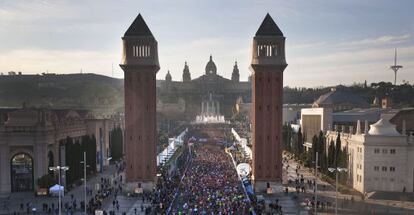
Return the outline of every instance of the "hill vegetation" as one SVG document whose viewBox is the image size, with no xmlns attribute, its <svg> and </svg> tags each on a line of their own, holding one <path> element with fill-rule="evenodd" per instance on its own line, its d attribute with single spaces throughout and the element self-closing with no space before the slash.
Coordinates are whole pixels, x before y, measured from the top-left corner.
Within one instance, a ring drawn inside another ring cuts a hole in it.
<svg viewBox="0 0 414 215">
<path fill-rule="evenodd" d="M 4 75 L 0 76 L 0 107 L 20 107 L 24 102 L 30 106 L 42 107 L 65 108 L 81 108 L 99 110 L 107 110 L 109 111 L 123 108 L 123 80 L 94 74 L 69 74 L 63 75 L 47 74 L 41 75 Z"/>
<path fill-rule="evenodd" d="M 95 74 L 67 74 L 63 75 L 51 74 L 44 74 L 40 75 L 0 75 L 0 107 L 20 107 L 24 102 L 30 106 L 40 107 L 63 108 L 81 108 L 100 111 L 108 111 L 108 113 L 115 111 L 122 111 L 124 105 L 123 80 Z M 340 86 L 357 94 L 362 96 L 368 103 L 372 103 L 375 97 L 379 99 L 389 96 L 395 104 L 401 106 L 414 106 L 414 86 L 407 83 L 395 86 L 388 82 L 381 82 L 368 84 L 364 83 L 360 84 L 354 84 L 350 86 Z M 330 91 L 332 87 L 304 88 L 298 88 L 284 87 L 284 103 L 296 104 L 312 103 L 321 95 Z"/>
</svg>

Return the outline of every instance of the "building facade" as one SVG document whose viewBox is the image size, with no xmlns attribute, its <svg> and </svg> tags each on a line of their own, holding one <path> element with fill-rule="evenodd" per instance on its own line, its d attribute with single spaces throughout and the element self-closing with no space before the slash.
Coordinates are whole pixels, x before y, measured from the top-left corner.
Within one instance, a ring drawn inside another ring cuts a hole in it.
<svg viewBox="0 0 414 215">
<path fill-rule="evenodd" d="M 65 147 L 62 141 L 69 137 L 76 141 L 80 141 L 84 135 L 95 136 L 96 140 L 96 155 L 92 155 L 96 160 L 96 171 L 102 170 L 103 166 L 108 165 L 108 157 L 110 157 L 109 146 L 109 133 L 113 126 L 113 121 L 109 119 L 95 119 L 84 110 L 56 109 L 48 109 L 28 108 L 25 107 L 21 108 L 0 108 L 0 195 L 6 196 L 13 192 L 18 192 L 35 191 L 37 187 L 36 183 L 37 179 L 47 174 L 49 167 L 58 165 L 62 166 L 66 166 Z M 63 174 L 62 183 L 65 184 L 65 174 Z"/>
<path fill-rule="evenodd" d="M 338 134 L 340 135 L 341 145 L 348 152 L 348 180 L 354 189 L 362 193 L 366 193 L 374 191 L 414 192 L 414 137 L 412 133 L 408 134 L 403 129 L 402 133 L 397 132 L 396 126 L 392 124 L 386 119 L 380 119 L 379 121 L 368 126 L 362 131 L 359 121 L 355 131 L 351 129 L 347 132 L 338 133 L 337 131 L 328 131 L 326 135 L 327 139 L 327 145 L 332 141 L 336 140 Z"/>
<path fill-rule="evenodd" d="M 252 88 L 251 81 L 239 81 L 239 70 L 236 61 L 234 65 L 231 80 L 219 75 L 218 69 L 211 55 L 206 65 L 204 75 L 191 80 L 190 68 L 187 62 L 185 62 L 182 81 L 173 81 L 170 73 L 168 71 L 165 80 L 157 80 L 157 112 L 163 117 L 170 119 L 178 119 L 190 121 L 194 120 L 196 116 L 206 110 L 206 105 L 203 110 L 203 105 L 210 95 L 213 95 L 216 102 L 215 107 L 220 107 L 220 114 L 225 116 L 226 119 L 231 118 L 235 112 L 234 108 L 237 101 L 241 99 L 246 102 L 251 102 Z"/>
</svg>

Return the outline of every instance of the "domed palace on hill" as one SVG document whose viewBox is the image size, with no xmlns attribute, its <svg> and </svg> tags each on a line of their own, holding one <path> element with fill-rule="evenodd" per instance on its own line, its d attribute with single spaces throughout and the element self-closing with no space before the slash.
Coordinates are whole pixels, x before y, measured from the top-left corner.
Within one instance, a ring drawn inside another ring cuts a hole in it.
<svg viewBox="0 0 414 215">
<path fill-rule="evenodd" d="M 206 106 L 208 104 L 213 105 L 215 110 L 227 118 L 231 117 L 233 113 L 233 108 L 238 99 L 242 99 L 247 102 L 251 102 L 251 81 L 240 81 L 239 76 L 239 70 L 236 61 L 234 65 L 231 79 L 224 78 L 218 74 L 218 70 L 211 54 L 208 62 L 207 62 L 204 75 L 194 79 L 191 78 L 190 66 L 185 61 L 182 76 L 182 81 L 173 81 L 170 72 L 168 71 L 164 80 L 157 80 L 157 111 L 162 116 L 171 119 L 179 119 L 194 120 L 196 116 L 203 111 L 202 105 Z M 214 102 L 207 102 L 210 98 L 210 93 Z"/>
</svg>

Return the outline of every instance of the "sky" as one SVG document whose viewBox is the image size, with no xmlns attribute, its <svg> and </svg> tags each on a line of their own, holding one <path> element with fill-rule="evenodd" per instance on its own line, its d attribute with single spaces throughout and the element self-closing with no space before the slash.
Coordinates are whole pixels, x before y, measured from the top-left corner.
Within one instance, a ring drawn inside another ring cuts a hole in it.
<svg viewBox="0 0 414 215">
<path fill-rule="evenodd" d="M 198 0 L 153 0 L 149 1 L 131 0 L 0 0 L 0 72 L 20 71 L 24 74 L 51 73 L 93 73 L 122 78 L 123 73 L 119 66 L 121 55 L 121 37 L 137 15 L 141 13 L 158 42 L 159 56 L 161 69 L 157 74 L 157 79 L 164 79 L 168 69 L 174 80 L 181 81 L 184 62 L 188 62 L 192 78 L 205 74 L 205 66 L 211 54 L 221 76 L 230 78 L 236 59 L 239 66 L 241 80 L 246 80 L 251 72 L 250 67 L 252 39 L 266 14 L 270 14 L 286 37 L 286 57 L 288 64 L 284 74 L 284 85 L 294 87 L 314 87 L 367 82 L 393 81 L 394 76 L 389 67 L 394 62 L 394 48 L 398 49 L 398 64 L 405 66 L 398 74 L 398 84 L 404 80 L 414 83 L 414 0 L 315 0 L 311 1 L 307 0 L 243 0 Z"/>
</svg>

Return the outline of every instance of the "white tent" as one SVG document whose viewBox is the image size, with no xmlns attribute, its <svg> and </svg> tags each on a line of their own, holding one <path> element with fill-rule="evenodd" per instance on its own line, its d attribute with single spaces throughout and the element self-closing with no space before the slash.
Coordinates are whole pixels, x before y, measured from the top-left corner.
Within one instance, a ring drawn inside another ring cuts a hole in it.
<svg viewBox="0 0 414 215">
<path fill-rule="evenodd" d="M 60 191 L 62 196 L 64 195 L 64 186 L 62 186 L 57 184 L 49 188 L 49 191 L 50 195 L 57 196 L 59 195 L 59 191 Z"/>
</svg>

